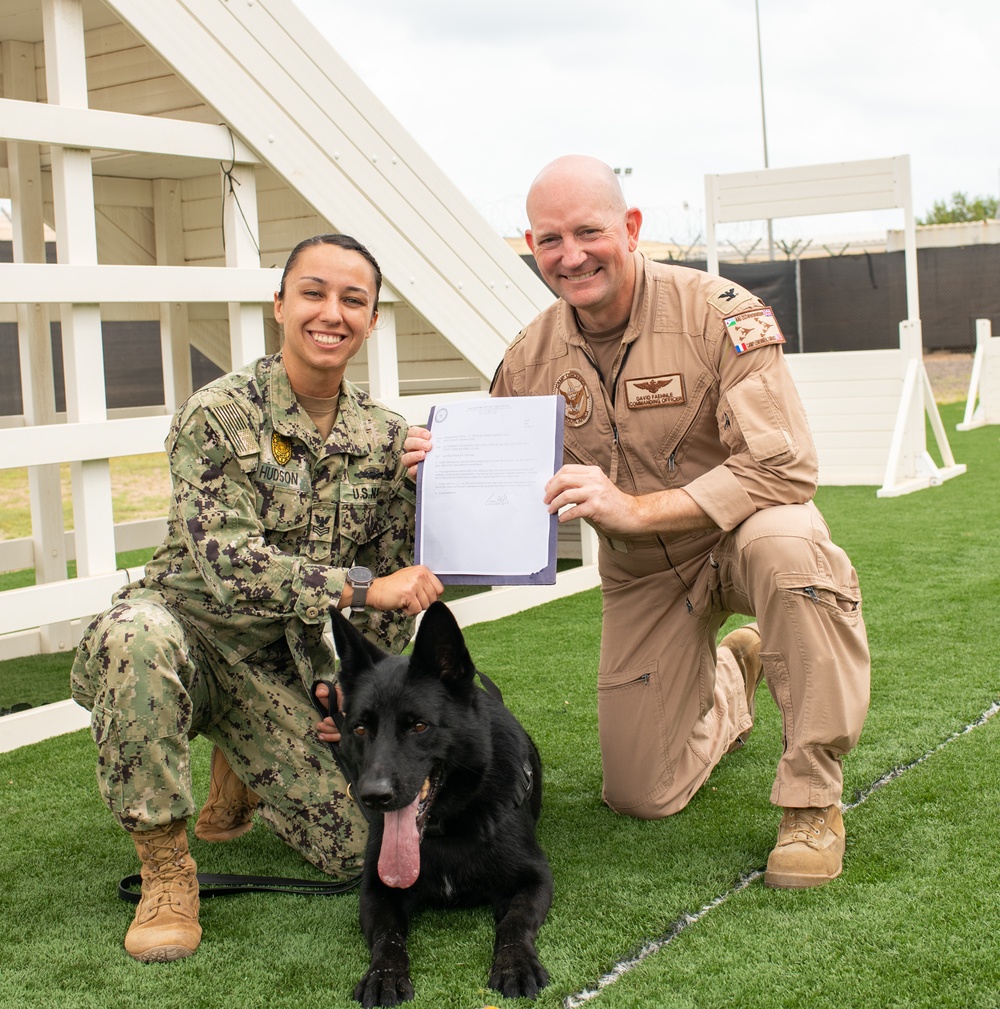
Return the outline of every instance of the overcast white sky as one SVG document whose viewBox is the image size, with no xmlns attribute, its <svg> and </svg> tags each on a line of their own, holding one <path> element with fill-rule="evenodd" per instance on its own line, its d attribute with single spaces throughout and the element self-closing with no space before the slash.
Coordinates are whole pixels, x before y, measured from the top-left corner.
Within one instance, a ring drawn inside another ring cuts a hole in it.
<svg viewBox="0 0 1000 1009">
<path fill-rule="evenodd" d="M 501 234 L 516 234 L 526 226 L 523 198 L 538 168 L 563 153 L 588 153 L 633 172 L 624 183 L 627 200 L 645 211 L 644 239 L 690 241 L 703 231 L 704 174 L 753 170 L 764 166 L 754 0 L 367 0 L 296 0 L 344 59 Z M 1000 0 L 759 0 L 769 165 L 776 167 L 910 155 L 916 216 L 955 191 L 995 196 L 1000 186 Z M 775 234 L 783 237 L 848 235 L 903 226 L 900 210 L 871 214 L 775 223 Z"/>
</svg>

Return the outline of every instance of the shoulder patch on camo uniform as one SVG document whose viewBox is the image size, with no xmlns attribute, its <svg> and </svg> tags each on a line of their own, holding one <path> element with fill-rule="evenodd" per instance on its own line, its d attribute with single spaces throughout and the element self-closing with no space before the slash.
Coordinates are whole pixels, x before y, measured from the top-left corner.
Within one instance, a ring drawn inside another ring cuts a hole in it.
<svg viewBox="0 0 1000 1009">
<path fill-rule="evenodd" d="M 724 319 L 724 326 L 738 354 L 754 350 L 766 345 L 784 343 L 785 339 L 781 331 L 770 307 L 763 307 L 742 312 L 734 316 Z"/>
<path fill-rule="evenodd" d="M 235 453 L 241 470 L 251 474 L 256 468 L 261 449 L 256 435 L 252 430 L 244 413 L 232 402 L 207 407 L 221 426 Z"/>
<path fill-rule="evenodd" d="M 589 420 L 593 411 L 593 397 L 582 374 L 574 368 L 563 373 L 556 381 L 553 388 L 554 394 L 561 395 L 566 402 L 565 413 L 565 423 L 573 427 L 581 426 Z"/>
</svg>

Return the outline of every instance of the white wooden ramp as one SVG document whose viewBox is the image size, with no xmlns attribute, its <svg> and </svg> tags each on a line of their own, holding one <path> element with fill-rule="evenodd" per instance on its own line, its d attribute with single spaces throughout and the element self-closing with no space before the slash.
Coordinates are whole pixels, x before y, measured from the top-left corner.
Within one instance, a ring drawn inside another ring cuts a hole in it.
<svg viewBox="0 0 1000 1009">
<path fill-rule="evenodd" d="M 1 466 L 54 471 L 53 519 L 31 543 L 36 565 L 65 544 L 58 490 L 58 463 L 71 462 L 78 579 L 65 580 L 65 564 L 42 585 L 5 593 L 0 635 L 35 629 L 40 619 L 68 621 L 101 610 L 126 575 L 116 569 L 109 458 L 161 449 L 169 414 L 110 421 L 103 378 L 102 321 L 116 312 L 128 317 L 134 303 L 154 307 L 166 347 L 179 309 L 177 332 L 215 322 L 215 308 L 227 305 L 229 346 L 222 355 L 233 369 L 266 352 L 262 306 L 268 307 L 281 270 L 261 268 L 262 248 L 284 251 L 321 227 L 358 235 L 376 253 L 385 274 L 378 339 L 369 344 L 369 378 L 373 394 L 396 402 L 400 397 L 393 317 L 399 303 L 458 351 L 485 383 L 511 339 L 553 296 L 356 76 L 291 0 L 20 0 L 0 7 L 0 138 L 13 153 L 15 170 L 0 169 L 0 185 L 9 187 L 14 210 L 16 262 L 0 265 L 0 306 L 35 319 L 59 305 L 66 377 L 67 423 L 26 410 L 23 428 L 5 430 Z M 33 382 L 52 371 L 33 351 L 49 343 L 46 321 L 34 327 L 26 387 L 35 399 L 52 398 L 51 388 L 35 394 Z M 43 217 L 50 211 L 54 221 L 60 261 L 46 264 L 41 239 Z M 98 254 L 100 224 L 111 221 L 114 241 Z M 258 178 L 268 190 L 266 219 L 259 219 Z M 165 394 L 171 382 L 173 352 L 165 351 Z"/>
<path fill-rule="evenodd" d="M 553 300 L 551 294 L 349 67 L 291 0 L 222 3 L 216 0 L 104 0 L 221 117 L 225 124 L 322 216 L 342 232 L 357 235 L 376 254 L 388 283 L 489 379 L 508 344 L 527 321 Z M 378 395 L 398 395 L 398 389 L 380 389 Z"/>
</svg>

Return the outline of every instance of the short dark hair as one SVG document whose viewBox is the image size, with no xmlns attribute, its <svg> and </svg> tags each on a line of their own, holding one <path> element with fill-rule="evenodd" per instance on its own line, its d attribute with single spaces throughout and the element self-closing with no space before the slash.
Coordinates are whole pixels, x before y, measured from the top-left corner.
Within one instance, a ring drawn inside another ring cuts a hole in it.
<svg viewBox="0 0 1000 1009">
<path fill-rule="evenodd" d="M 314 236 L 303 240 L 294 247 L 289 255 L 282 274 L 278 295 L 279 299 L 284 297 L 286 277 L 306 248 L 322 245 L 333 245 L 359 254 L 370 264 L 373 270 L 375 285 L 375 302 L 372 309 L 373 316 L 378 308 L 378 300 L 382 282 L 382 273 L 378 262 L 369 250 L 354 237 L 337 233 L 328 233 Z"/>
</svg>

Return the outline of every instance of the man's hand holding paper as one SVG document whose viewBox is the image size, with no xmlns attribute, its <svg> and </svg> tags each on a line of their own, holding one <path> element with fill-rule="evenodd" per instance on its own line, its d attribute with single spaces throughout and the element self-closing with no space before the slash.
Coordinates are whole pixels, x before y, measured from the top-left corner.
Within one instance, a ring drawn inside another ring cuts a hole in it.
<svg viewBox="0 0 1000 1009">
<path fill-rule="evenodd" d="M 465 584 L 554 583 L 556 523 L 544 501 L 544 487 L 561 461 L 563 400 L 559 396 L 521 398 L 460 400 L 434 408 L 427 428 L 411 428 L 405 443 L 404 465 L 418 472 L 417 561 L 433 570 L 445 582 Z M 431 453 L 431 430 L 435 451 Z"/>
</svg>

